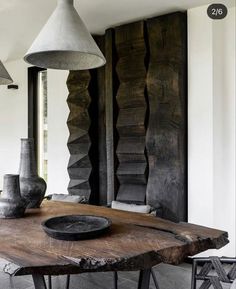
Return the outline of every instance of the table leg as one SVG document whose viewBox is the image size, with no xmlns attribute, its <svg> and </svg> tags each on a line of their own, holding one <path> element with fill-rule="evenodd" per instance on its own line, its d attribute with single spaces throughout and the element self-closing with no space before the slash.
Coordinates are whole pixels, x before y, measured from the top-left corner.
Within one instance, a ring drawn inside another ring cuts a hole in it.
<svg viewBox="0 0 236 289">
<path fill-rule="evenodd" d="M 147 269 L 145 270 L 141 270 L 140 272 L 138 285 L 138 289 L 149 289 L 150 281 L 151 269 Z"/>
<path fill-rule="evenodd" d="M 39 275 L 33 274 L 32 276 L 35 288 L 36 289 L 47 289 L 44 277 L 43 275 Z"/>
<path fill-rule="evenodd" d="M 70 275 L 67 275 L 66 280 L 66 289 L 69 289 L 70 285 Z"/>
<path fill-rule="evenodd" d="M 114 274 L 113 279 L 114 277 L 113 281 L 114 279 L 114 289 L 118 289 L 118 272 L 117 271 L 113 271 L 115 272 L 112 274 Z"/>
<path fill-rule="evenodd" d="M 48 289 L 52 289 L 52 276 L 50 275 L 48 275 Z"/>
</svg>

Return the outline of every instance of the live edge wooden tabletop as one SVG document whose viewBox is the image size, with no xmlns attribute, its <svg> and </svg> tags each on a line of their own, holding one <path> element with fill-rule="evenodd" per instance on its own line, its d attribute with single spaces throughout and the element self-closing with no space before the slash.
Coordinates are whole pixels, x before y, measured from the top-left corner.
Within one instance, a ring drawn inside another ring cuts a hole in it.
<svg viewBox="0 0 236 289">
<path fill-rule="evenodd" d="M 25 217 L 21 219 L 0 219 L 0 249 L 1 269 L 10 275 L 45 274 L 55 275 L 60 274 L 71 274 L 84 272 L 103 271 L 130 270 L 140 270 L 147 269 L 161 262 L 176 264 L 180 262 L 187 256 L 192 255 L 211 248 L 220 248 L 228 243 L 228 236 L 226 232 L 186 223 L 173 223 L 169 221 L 152 216 L 136 213 L 125 212 L 102 207 L 68 203 L 45 201 L 40 209 L 28 210 Z M 112 221 L 112 225 L 110 231 L 104 235 L 96 239 L 72 242 L 55 240 L 47 236 L 41 228 L 41 222 L 50 217 L 70 214 L 84 214 L 104 216 L 109 217 Z"/>
</svg>

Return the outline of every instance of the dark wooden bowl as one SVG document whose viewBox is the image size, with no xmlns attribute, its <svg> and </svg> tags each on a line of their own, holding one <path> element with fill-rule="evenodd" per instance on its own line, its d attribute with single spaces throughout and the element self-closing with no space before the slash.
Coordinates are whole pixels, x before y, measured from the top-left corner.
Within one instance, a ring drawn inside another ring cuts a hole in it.
<svg viewBox="0 0 236 289">
<path fill-rule="evenodd" d="M 66 216 L 60 216 L 48 219 L 42 223 L 43 230 L 51 237 L 56 239 L 68 241 L 74 241 L 88 239 L 95 238 L 108 231 L 112 223 L 110 219 L 103 217 L 99 216 L 85 215 L 68 215 Z"/>
</svg>

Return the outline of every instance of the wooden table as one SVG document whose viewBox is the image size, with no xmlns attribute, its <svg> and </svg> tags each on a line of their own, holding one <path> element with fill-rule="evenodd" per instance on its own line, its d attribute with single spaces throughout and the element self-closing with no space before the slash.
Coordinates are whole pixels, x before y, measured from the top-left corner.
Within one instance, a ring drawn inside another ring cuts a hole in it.
<svg viewBox="0 0 236 289">
<path fill-rule="evenodd" d="M 161 262 L 177 264 L 187 257 L 211 248 L 220 248 L 228 243 L 227 233 L 222 231 L 186 223 L 174 223 L 153 216 L 115 210 L 107 208 L 94 206 L 50 201 L 44 202 L 41 209 L 34 209 L 28 210 L 25 219 L 0 219 L 0 257 L 3 261 L 3 271 L 13 276 L 32 275 L 36 289 L 46 289 L 43 275 L 52 275 L 75 274 L 86 272 L 122 271 L 140 270 L 139 289 L 149 289 L 150 268 Z M 45 234 L 40 225 L 42 221 L 50 217 L 70 214 L 89 214 L 109 217 L 113 221 L 110 232 L 97 239 L 72 242 L 55 240 Z"/>
</svg>

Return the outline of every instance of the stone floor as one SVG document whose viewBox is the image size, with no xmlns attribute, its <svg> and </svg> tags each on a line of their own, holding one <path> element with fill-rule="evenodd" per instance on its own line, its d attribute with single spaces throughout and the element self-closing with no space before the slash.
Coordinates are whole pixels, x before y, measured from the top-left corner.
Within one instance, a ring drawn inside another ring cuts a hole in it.
<svg viewBox="0 0 236 289">
<path fill-rule="evenodd" d="M 161 264 L 155 267 L 156 276 L 159 282 L 160 289 L 190 289 L 191 279 L 191 266 L 185 263 L 178 266 L 174 266 L 165 264 Z M 71 284 L 70 289 L 113 289 L 113 273 L 91 273 L 87 274 L 75 275 L 71 277 Z M 31 277 L 18 277 L 10 278 L 5 273 L 0 273 L 0 289 L 34 289 Z M 119 272 L 119 284 L 118 288 L 123 289 L 137 289 L 138 272 Z M 53 277 L 53 289 L 65 289 L 65 277 L 61 276 L 62 277 Z M 155 288 L 152 280 L 151 279 L 150 289 L 154 289 Z M 224 289 L 230 288 L 229 286 L 225 286 Z"/>
</svg>

